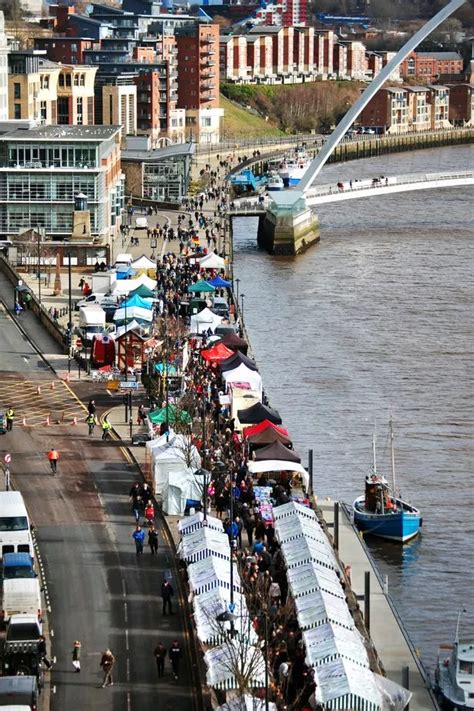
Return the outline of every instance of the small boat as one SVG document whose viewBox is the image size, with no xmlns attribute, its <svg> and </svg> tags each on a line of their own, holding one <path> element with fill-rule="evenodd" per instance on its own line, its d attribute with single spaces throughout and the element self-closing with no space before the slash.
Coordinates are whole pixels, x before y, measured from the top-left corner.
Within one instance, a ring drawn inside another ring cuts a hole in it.
<svg viewBox="0 0 474 711">
<path fill-rule="evenodd" d="M 373 438 L 373 470 L 367 477 L 365 483 L 365 495 L 358 497 L 353 503 L 354 522 L 362 532 L 379 537 L 397 542 L 404 543 L 417 535 L 422 524 L 422 519 L 419 510 L 403 500 L 395 494 L 395 459 L 393 441 L 393 429 L 392 422 L 390 419 L 391 462 L 392 472 L 392 481 L 391 486 L 385 478 L 377 473 L 376 464 L 376 453 L 375 434 Z"/>
<path fill-rule="evenodd" d="M 438 653 L 438 659 L 435 671 L 435 689 L 440 699 L 442 708 L 446 711 L 466 711 L 474 709 L 474 640 L 459 640 L 459 625 L 462 612 L 458 616 L 454 643 L 440 646 Z"/>
<path fill-rule="evenodd" d="M 267 184 L 267 188 L 269 191 L 282 190 L 284 189 L 284 182 L 280 175 L 276 171 L 272 171 L 268 177 Z"/>
<path fill-rule="evenodd" d="M 307 154 L 303 151 L 297 150 L 296 154 L 292 157 L 287 158 L 279 170 L 279 174 L 283 181 L 285 187 L 292 187 L 298 184 L 306 172 L 311 162 L 311 160 Z"/>
</svg>

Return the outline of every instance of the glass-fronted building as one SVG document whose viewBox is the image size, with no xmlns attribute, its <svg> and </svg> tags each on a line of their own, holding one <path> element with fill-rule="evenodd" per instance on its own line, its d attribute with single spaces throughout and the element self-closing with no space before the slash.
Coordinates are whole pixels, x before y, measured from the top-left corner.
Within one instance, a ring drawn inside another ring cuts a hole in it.
<svg viewBox="0 0 474 711">
<path fill-rule="evenodd" d="M 58 240 L 70 238 L 73 228 L 74 199 L 80 192 L 87 196 L 92 238 L 106 241 L 115 234 L 120 224 L 124 201 L 124 177 L 121 171 L 120 127 L 108 126 L 43 126 L 10 129 L 6 123 L 0 125 L 0 236 L 13 237 L 30 228 L 43 228 L 48 237 Z"/>
</svg>

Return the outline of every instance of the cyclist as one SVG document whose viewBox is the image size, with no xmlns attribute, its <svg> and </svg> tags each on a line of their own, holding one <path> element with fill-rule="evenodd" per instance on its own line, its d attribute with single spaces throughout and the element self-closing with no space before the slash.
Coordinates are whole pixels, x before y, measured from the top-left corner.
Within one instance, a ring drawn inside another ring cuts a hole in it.
<svg viewBox="0 0 474 711">
<path fill-rule="evenodd" d="M 48 457 L 50 464 L 52 472 L 55 473 L 57 470 L 57 464 L 60 457 L 59 452 L 53 448 L 51 448 L 51 449 L 48 453 Z"/>
<path fill-rule="evenodd" d="M 107 416 L 105 416 L 102 423 L 102 440 L 106 441 L 106 439 L 110 438 L 111 434 L 112 425 L 111 424 L 108 420 Z"/>
<path fill-rule="evenodd" d="M 92 435 L 96 424 L 96 419 L 95 414 L 91 413 L 87 416 L 86 420 L 87 426 L 88 424 L 88 429 L 89 435 Z"/>
</svg>

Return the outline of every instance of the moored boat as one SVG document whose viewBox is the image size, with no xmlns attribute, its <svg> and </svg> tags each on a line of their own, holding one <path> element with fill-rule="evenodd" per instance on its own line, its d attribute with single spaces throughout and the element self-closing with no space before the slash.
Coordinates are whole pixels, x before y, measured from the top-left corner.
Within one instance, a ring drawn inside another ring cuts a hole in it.
<svg viewBox="0 0 474 711">
<path fill-rule="evenodd" d="M 285 187 L 291 187 L 297 185 L 303 177 L 311 162 L 310 158 L 304 151 L 298 150 L 294 156 L 287 158 L 279 170 L 279 174 L 283 181 Z"/>
<path fill-rule="evenodd" d="M 269 174 L 267 181 L 267 190 L 272 191 L 279 190 L 283 190 L 285 186 L 283 180 L 278 172 L 274 171 Z"/>
<path fill-rule="evenodd" d="M 472 711 L 474 707 L 474 640 L 459 640 L 459 626 L 461 613 L 459 613 L 457 622 L 455 640 L 453 644 L 439 646 L 438 660 L 435 672 L 435 689 L 440 698 L 442 708 L 446 711 Z"/>
<path fill-rule="evenodd" d="M 390 421 L 392 480 L 392 485 L 381 475 L 377 474 L 376 459 L 375 436 L 373 440 L 373 470 L 367 477 L 365 483 L 365 494 L 355 499 L 353 506 L 354 520 L 359 530 L 365 533 L 397 542 L 404 543 L 417 535 L 422 524 L 422 518 L 419 510 L 395 494 L 395 461 L 393 443 L 393 431 L 392 422 Z"/>
</svg>

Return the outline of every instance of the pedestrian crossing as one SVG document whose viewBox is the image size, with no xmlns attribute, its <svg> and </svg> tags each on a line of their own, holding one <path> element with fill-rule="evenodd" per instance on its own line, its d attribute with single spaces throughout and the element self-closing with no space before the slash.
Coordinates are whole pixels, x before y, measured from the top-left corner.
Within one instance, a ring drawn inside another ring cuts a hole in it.
<svg viewBox="0 0 474 711">
<path fill-rule="evenodd" d="M 72 424 L 75 418 L 80 421 L 85 419 L 86 413 L 79 402 L 65 383 L 59 380 L 26 380 L 10 379 L 3 377 L 0 383 L 0 411 L 5 412 L 11 405 L 15 412 L 14 426 L 38 427 L 57 424 Z"/>
</svg>

